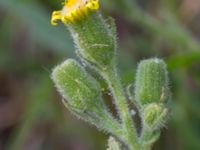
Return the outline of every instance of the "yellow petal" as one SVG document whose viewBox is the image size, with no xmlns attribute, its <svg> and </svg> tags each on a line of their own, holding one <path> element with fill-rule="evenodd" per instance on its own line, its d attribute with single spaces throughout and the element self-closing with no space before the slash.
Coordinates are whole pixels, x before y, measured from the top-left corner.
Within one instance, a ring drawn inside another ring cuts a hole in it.
<svg viewBox="0 0 200 150">
<path fill-rule="evenodd" d="M 65 24 L 79 20 L 84 18 L 84 16 L 87 16 L 91 10 L 98 10 L 99 8 L 99 0 L 64 0 L 66 1 L 62 4 L 64 5 L 62 10 L 60 11 L 54 11 L 52 14 L 51 24 L 53 25 L 57 25 L 57 21 L 60 20 Z"/>
<path fill-rule="evenodd" d="M 52 13 L 51 24 L 55 26 L 56 24 L 57 26 L 57 21 L 61 19 L 61 11 L 55 11 Z"/>
</svg>

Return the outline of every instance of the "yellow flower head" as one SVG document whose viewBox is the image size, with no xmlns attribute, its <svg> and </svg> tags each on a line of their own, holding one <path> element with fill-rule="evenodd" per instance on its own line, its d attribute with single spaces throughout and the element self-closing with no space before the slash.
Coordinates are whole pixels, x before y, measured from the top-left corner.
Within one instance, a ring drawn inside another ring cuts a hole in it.
<svg viewBox="0 0 200 150">
<path fill-rule="evenodd" d="M 61 20 L 64 24 L 70 23 L 75 21 L 87 15 L 88 15 L 89 12 L 93 10 L 98 10 L 99 6 L 99 0 L 65 0 L 63 8 L 61 11 L 55 11 L 52 13 L 51 24 L 53 25 L 57 25 L 57 21 Z"/>
</svg>

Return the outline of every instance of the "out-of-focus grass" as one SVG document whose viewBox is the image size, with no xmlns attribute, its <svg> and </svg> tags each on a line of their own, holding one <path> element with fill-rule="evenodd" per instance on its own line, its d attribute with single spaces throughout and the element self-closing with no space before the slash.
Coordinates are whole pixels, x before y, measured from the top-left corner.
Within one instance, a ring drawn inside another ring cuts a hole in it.
<svg viewBox="0 0 200 150">
<path fill-rule="evenodd" d="M 53 28 L 50 24 L 50 19 L 52 10 L 60 8 L 62 0 L 55 1 L 43 0 L 0 0 L 0 77 L 6 78 L 9 82 L 7 84 L 16 80 L 9 88 L 5 90 L 4 85 L 0 85 L 0 110 L 8 100 L 17 95 L 22 95 L 23 101 L 19 101 L 18 105 L 24 105 L 22 113 L 15 122 L 1 129 L 2 133 L 6 130 L 11 130 L 10 135 L 1 134 L 1 142 L 6 144 L 0 146 L 6 149 L 55 149 L 60 150 L 65 149 L 74 150 L 78 149 L 75 145 L 82 147 L 82 149 L 104 149 L 106 137 L 98 132 L 96 132 L 91 128 L 86 128 L 87 125 L 79 123 L 64 111 L 50 79 L 51 68 L 55 65 L 68 57 L 74 57 L 73 43 L 68 32 L 62 24 Z M 200 96 L 199 92 L 200 86 L 200 43 L 199 45 L 200 31 L 192 27 L 199 25 L 200 7 L 196 11 L 188 16 L 182 15 L 182 6 L 187 0 L 152 1 L 136 0 L 101 0 L 103 13 L 112 15 L 116 20 L 119 36 L 119 51 L 121 74 L 124 88 L 134 82 L 134 74 L 137 62 L 141 59 L 158 56 L 164 58 L 167 62 L 170 74 L 172 93 L 172 110 L 171 119 L 168 126 L 163 132 L 161 137 L 153 149 L 200 150 L 199 139 L 200 141 Z M 199 0 L 192 0 L 192 4 L 200 5 Z M 18 92 L 12 92 L 16 86 L 19 87 Z M 5 121 L 0 118 L 0 122 Z"/>
<path fill-rule="evenodd" d="M 47 9 L 45 12 L 45 6 L 41 7 L 39 2 L 35 1 L 30 1 L 10 0 L 0 0 L 0 5 L 1 11 L 3 11 L 6 17 L 12 18 L 11 23 L 13 27 L 13 28 L 17 28 L 21 23 L 26 25 L 34 38 L 39 43 L 54 50 L 68 52 L 69 55 L 72 54 L 72 43 L 67 32 L 68 31 L 64 32 L 62 31 L 65 30 L 63 26 L 62 27 L 60 26 L 57 28 L 51 26 L 50 21 L 51 16 L 51 12 L 47 12 Z"/>
</svg>

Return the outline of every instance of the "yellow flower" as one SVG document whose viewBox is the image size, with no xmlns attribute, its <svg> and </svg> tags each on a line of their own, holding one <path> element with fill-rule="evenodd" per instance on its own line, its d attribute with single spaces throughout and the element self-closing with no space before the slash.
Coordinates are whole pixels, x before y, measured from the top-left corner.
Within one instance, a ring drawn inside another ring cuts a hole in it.
<svg viewBox="0 0 200 150">
<path fill-rule="evenodd" d="M 65 24 L 73 22 L 82 18 L 88 15 L 88 13 L 94 10 L 98 10 L 99 6 L 99 0 L 65 0 L 64 4 L 63 9 L 59 11 L 55 11 L 52 13 L 51 24 L 53 25 L 57 25 L 57 21 L 61 21 Z"/>
</svg>

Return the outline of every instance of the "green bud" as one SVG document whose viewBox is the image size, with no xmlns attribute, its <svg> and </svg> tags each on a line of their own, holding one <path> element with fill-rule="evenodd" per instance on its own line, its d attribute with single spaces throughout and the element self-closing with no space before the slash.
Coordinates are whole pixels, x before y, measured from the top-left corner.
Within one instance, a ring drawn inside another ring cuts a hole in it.
<svg viewBox="0 0 200 150">
<path fill-rule="evenodd" d="M 146 127 L 150 129 L 158 129 L 163 126 L 163 125 L 166 121 L 168 117 L 167 118 L 168 114 L 168 109 L 164 107 L 164 105 L 153 103 L 151 104 L 149 104 L 145 106 L 144 107 L 142 111 L 142 115 L 143 123 L 145 126 Z"/>
<path fill-rule="evenodd" d="M 159 103 L 164 103 L 168 100 L 169 96 L 168 83 L 168 77 L 167 73 L 166 64 L 160 59 L 154 58 L 156 59 L 150 59 L 141 61 L 138 67 L 136 76 L 135 93 L 135 98 L 139 105 L 140 106 L 150 103 L 158 102 Z"/>
<path fill-rule="evenodd" d="M 59 92 L 63 95 L 64 99 L 64 101 L 68 106 L 73 111 L 77 113 L 88 113 L 94 117 L 99 113 L 103 112 L 105 108 L 102 100 L 101 95 L 100 87 L 96 80 L 87 73 L 75 60 L 71 59 L 70 59 L 65 61 L 65 62 L 58 66 L 54 69 L 52 74 L 52 78 Z"/>
<path fill-rule="evenodd" d="M 114 63 L 115 59 L 116 40 L 115 27 L 113 27 L 114 22 L 110 25 L 108 25 L 99 13 L 93 13 L 82 19 L 71 24 L 70 23 L 69 28 L 73 36 L 75 42 L 78 49 L 78 54 L 85 60 L 96 67 L 101 70 L 110 68 Z"/>
<path fill-rule="evenodd" d="M 97 81 L 84 70 L 76 61 L 72 59 L 68 59 L 60 65 L 59 65 L 53 70 L 52 77 L 56 87 L 60 93 L 61 93 L 64 98 L 63 102 L 66 107 L 75 115 L 79 118 L 92 124 L 96 126 L 99 130 L 103 130 L 110 133 L 115 134 L 116 130 L 120 132 L 120 126 L 118 122 L 114 119 L 112 115 L 108 110 L 102 99 L 101 90 L 100 86 Z"/>
</svg>

